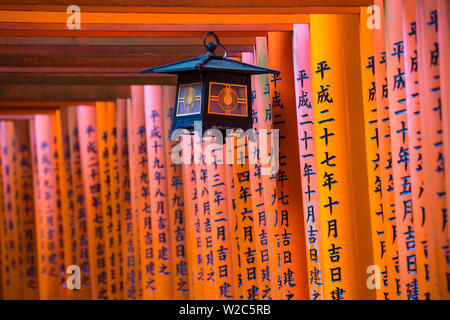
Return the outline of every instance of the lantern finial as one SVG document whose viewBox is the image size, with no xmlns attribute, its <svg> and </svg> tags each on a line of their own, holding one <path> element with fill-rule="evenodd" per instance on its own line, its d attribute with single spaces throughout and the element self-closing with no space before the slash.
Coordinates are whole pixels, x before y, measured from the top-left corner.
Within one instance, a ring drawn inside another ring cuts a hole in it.
<svg viewBox="0 0 450 320">
<path fill-rule="evenodd" d="M 215 33 L 210 31 L 205 34 L 203 41 L 205 47 L 208 52 L 207 56 L 216 56 L 215 51 L 219 45 L 224 49 L 225 53 L 223 57 L 221 58 L 225 58 L 227 55 L 227 51 L 224 46 L 220 43 L 220 41 L 218 37 Z M 212 35 L 214 38 L 216 42 L 215 44 L 211 42 L 210 41 L 207 45 L 206 42 L 206 38 L 210 35 Z"/>
</svg>

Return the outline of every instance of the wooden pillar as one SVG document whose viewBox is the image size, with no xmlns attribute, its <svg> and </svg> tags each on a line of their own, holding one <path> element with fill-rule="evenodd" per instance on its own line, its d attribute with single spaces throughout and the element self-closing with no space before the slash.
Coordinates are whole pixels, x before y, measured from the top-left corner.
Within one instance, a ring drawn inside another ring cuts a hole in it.
<svg viewBox="0 0 450 320">
<path fill-rule="evenodd" d="M 271 103 L 271 112 L 273 128 L 280 130 L 279 134 L 280 140 L 279 155 L 273 155 L 279 159 L 279 170 L 274 174 L 277 184 L 277 194 L 278 210 L 276 218 L 279 231 L 277 237 L 281 245 L 279 257 L 281 261 L 280 280 L 283 287 L 283 299 L 307 299 L 309 295 L 307 286 L 303 285 L 308 282 L 307 271 L 305 237 L 303 232 L 297 232 L 304 229 L 304 225 L 302 212 L 301 193 L 300 164 L 298 152 L 298 140 L 296 123 L 296 104 L 294 84 L 294 75 L 292 51 L 292 32 L 268 32 L 268 62 L 269 68 L 280 71 L 279 77 L 272 77 L 270 81 Z"/>
<path fill-rule="evenodd" d="M 320 245 L 321 241 L 320 224 L 317 166 L 316 158 L 317 160 L 316 145 L 317 141 L 314 130 L 314 117 L 312 100 L 313 96 L 311 79 L 310 40 L 310 30 L 309 25 L 298 24 L 294 26 L 294 40 L 293 45 L 295 86 L 296 94 L 297 126 L 298 130 L 300 162 L 300 173 L 302 184 L 303 214 L 305 227 L 306 250 L 309 280 L 309 296 L 311 300 L 324 299 L 322 275 L 324 270 L 322 266 L 322 261 L 323 254 Z"/>
<path fill-rule="evenodd" d="M 183 185 L 181 165 L 173 162 L 171 158 L 171 154 L 175 143 L 170 140 L 170 136 L 176 92 L 176 86 L 163 86 L 163 108 L 162 112 L 163 122 L 163 129 L 162 131 L 164 140 L 165 164 L 166 169 L 168 193 L 168 208 L 170 227 L 170 232 L 172 256 L 173 278 L 174 298 L 180 300 L 186 300 L 189 296 L 189 279 L 187 259 L 186 235 L 185 212 L 185 206 L 183 192 Z"/>
<path fill-rule="evenodd" d="M 18 230 L 20 243 L 18 244 L 22 253 L 23 292 L 23 299 L 29 300 L 38 299 L 39 295 L 38 269 L 37 266 L 38 257 L 36 243 L 37 243 L 35 217 L 34 210 L 33 179 L 29 121 L 25 120 L 16 120 L 14 123 L 14 133 L 16 141 L 15 151 L 17 160 L 18 200 L 18 210 L 16 213 L 20 218 L 20 230 Z"/>
<path fill-rule="evenodd" d="M 191 135 L 188 133 L 181 136 L 181 145 L 184 159 L 182 165 L 182 175 L 184 186 L 183 190 L 186 213 L 186 226 L 190 226 L 186 228 L 186 246 L 188 263 L 189 277 L 189 298 L 192 300 L 204 299 L 204 278 L 201 276 L 203 272 L 203 265 L 201 239 L 200 229 L 196 226 L 199 224 L 199 214 L 198 193 L 196 181 L 196 172 L 193 157 L 193 140 Z"/>
<path fill-rule="evenodd" d="M 374 274 L 375 278 L 368 280 L 368 285 L 373 285 L 372 289 L 376 290 L 378 300 L 384 299 L 389 295 L 387 281 L 381 281 L 381 270 L 386 271 L 387 269 L 388 257 L 386 253 L 386 232 L 383 213 L 382 200 L 382 188 L 379 161 L 380 158 L 376 98 L 375 73 L 374 42 L 374 31 L 367 26 L 367 22 L 375 12 L 367 12 L 367 8 L 362 7 L 360 13 L 360 40 L 361 72 L 363 95 L 364 118 L 366 153 L 366 160 L 370 206 L 371 234 L 374 257 L 374 263 L 375 267 L 367 269 L 369 274 Z"/>
<path fill-rule="evenodd" d="M 436 295 L 434 294 L 430 279 L 430 272 L 435 272 L 435 266 L 432 266 L 430 256 L 427 252 L 427 238 L 429 238 L 426 228 L 427 214 L 430 218 L 430 211 L 425 208 L 426 203 L 424 193 L 423 146 L 422 139 L 421 122 L 425 119 L 420 113 L 419 82 L 419 77 L 417 55 L 418 51 L 417 42 L 417 21 L 415 0 L 405 0 L 402 5 L 403 19 L 404 56 L 405 72 L 405 82 L 406 108 L 408 124 L 408 140 L 411 162 L 411 190 L 413 217 L 417 262 L 417 276 L 419 292 L 419 299 L 429 299 Z"/>
<path fill-rule="evenodd" d="M 59 299 L 60 287 L 58 256 L 58 231 L 57 227 L 58 217 L 56 198 L 56 175 L 53 164 L 54 158 L 54 153 L 52 141 L 52 130 L 51 115 L 36 115 L 34 121 L 34 129 L 32 126 L 32 135 L 35 140 L 36 151 L 34 155 L 36 169 L 35 196 L 37 200 L 36 213 L 37 234 L 41 240 L 38 245 L 39 265 L 39 292 L 40 299 Z"/>
<path fill-rule="evenodd" d="M 3 183 L 2 188 L 4 206 L 2 210 L 1 222 L 2 226 L 1 232 L 2 248 L 2 253 L 4 280 L 4 297 L 11 300 L 23 298 L 23 283 L 21 275 L 21 269 L 20 260 L 22 260 L 20 249 L 19 234 L 20 228 L 18 218 L 18 202 L 15 196 L 19 191 L 16 183 L 17 175 L 16 142 L 14 134 L 14 121 L 0 121 L 0 149 L 2 153 L 2 179 Z M 41 240 L 39 253 L 44 254 L 47 242 L 45 237 Z M 39 294 L 42 299 L 47 292 L 48 287 L 46 282 L 43 282 L 43 287 Z M 39 270 L 46 271 L 46 261 L 40 261 L 39 266 Z M 44 233 L 45 229 L 42 222 L 38 221 L 37 228 Z M 39 280 L 48 280 L 48 274 L 39 274 Z"/>
<path fill-rule="evenodd" d="M 74 191 L 74 203 L 75 217 L 74 226 L 76 237 L 76 252 L 75 254 L 77 263 L 80 267 L 81 275 L 81 290 L 74 292 L 75 299 L 91 299 L 92 295 L 91 284 L 91 267 L 89 257 L 88 234 L 87 226 L 88 222 L 85 206 L 85 194 L 83 184 L 81 158 L 79 139 L 79 129 L 76 110 L 76 106 L 71 106 L 67 108 L 68 131 L 69 135 L 71 173 Z"/>
<path fill-rule="evenodd" d="M 118 100 L 117 119 L 117 130 L 119 134 L 118 138 L 120 194 L 122 217 L 121 216 L 122 238 L 123 280 L 124 299 L 131 300 L 135 300 L 140 298 L 141 283 L 139 278 L 140 270 L 139 233 L 138 217 L 135 202 L 136 186 L 134 182 L 136 163 L 136 157 L 134 151 L 134 141 L 132 137 L 134 130 L 131 113 L 131 99 L 123 100 Z"/>
<path fill-rule="evenodd" d="M 105 249 L 105 237 L 103 227 L 103 221 L 100 177 L 99 157 L 98 152 L 97 134 L 96 111 L 94 106 L 77 106 L 77 111 L 78 129 L 80 148 L 82 176 L 85 199 L 85 207 L 87 219 L 87 228 L 89 251 L 89 262 L 91 279 L 92 299 L 107 299 L 108 285 L 107 278 L 107 259 Z"/>
<path fill-rule="evenodd" d="M 147 186 L 150 196 L 147 206 L 151 208 L 151 223 L 153 238 L 153 250 L 155 281 L 155 299 L 173 299 L 174 295 L 174 288 L 172 284 L 174 271 L 172 259 L 173 255 L 171 241 L 171 231 L 168 192 L 167 184 L 168 185 L 166 168 L 167 164 L 164 147 L 163 108 L 163 91 L 162 86 L 144 86 L 145 124 L 143 127 L 147 135 L 148 174 L 147 181 Z M 148 255 L 141 255 L 141 257 L 147 259 Z M 137 179 L 144 179 L 142 176 Z"/>
<path fill-rule="evenodd" d="M 440 64 L 449 62 L 440 58 L 439 47 L 441 43 L 439 42 L 438 27 L 439 12 L 436 0 L 423 1 L 416 0 L 417 20 L 417 51 L 419 79 L 420 114 L 422 119 L 427 119 L 420 124 L 423 154 L 423 168 L 425 208 L 426 221 L 425 226 L 430 236 L 426 239 L 427 250 L 433 260 L 430 265 L 430 274 L 432 289 L 435 288 L 432 298 L 450 299 L 449 283 L 450 271 L 450 258 L 447 198 L 445 179 L 445 158 L 443 141 L 442 108 L 440 72 Z M 444 40 L 443 46 L 445 46 L 448 41 Z"/>
<path fill-rule="evenodd" d="M 373 164 L 379 166 L 381 181 L 382 207 L 378 214 L 382 216 L 385 223 L 385 231 L 387 263 L 387 269 L 382 271 L 383 285 L 387 285 L 389 294 L 385 295 L 385 299 L 400 299 L 400 285 L 399 266 L 397 236 L 397 228 L 395 212 L 391 143 L 388 90 L 387 77 L 386 56 L 384 12 L 384 4 L 383 0 L 376 0 L 375 4 L 380 8 L 380 13 L 381 29 L 374 29 L 374 59 L 377 118 L 379 149 L 380 158 Z"/>
<path fill-rule="evenodd" d="M 278 205 L 276 193 L 276 181 L 273 177 L 274 172 L 272 172 L 272 168 L 278 168 L 277 157 L 272 157 L 268 164 L 264 164 L 258 160 L 257 164 L 261 166 L 261 178 L 263 186 L 264 198 L 264 204 L 268 242 L 269 256 L 269 270 L 271 286 L 271 295 L 272 299 L 282 299 L 283 295 L 280 266 L 280 244 L 275 235 L 279 234 L 276 218 L 278 213 Z M 262 130 L 266 130 L 267 134 L 271 136 L 272 128 L 272 115 L 270 95 L 270 89 L 269 74 L 258 75 L 253 77 L 252 82 L 254 86 L 255 94 L 254 107 L 256 111 L 252 114 L 257 117 L 255 126 L 259 130 L 258 133 L 262 133 Z M 256 37 L 256 50 L 255 63 L 261 67 L 268 67 L 267 37 Z M 271 145 L 268 138 L 268 144 L 267 152 L 271 154 Z"/>
<path fill-rule="evenodd" d="M 108 195 L 110 197 L 111 213 L 111 223 L 107 226 L 109 235 L 107 243 L 109 247 L 110 278 L 109 290 L 111 295 L 110 299 L 123 299 L 122 264 L 121 223 L 120 224 L 121 215 L 120 188 L 119 159 L 119 155 L 117 129 L 117 103 L 109 100 L 106 104 L 107 130 L 107 156 L 103 155 L 109 163 L 109 181 L 110 189 Z"/>
<path fill-rule="evenodd" d="M 401 2 L 395 1 L 386 1 L 385 13 L 386 29 L 386 54 L 390 128 L 391 145 L 395 206 L 395 211 L 397 226 L 396 230 L 398 241 L 399 262 L 401 294 L 402 299 L 418 299 L 417 280 L 417 263 L 413 219 L 413 212 L 411 192 L 411 173 L 410 153 L 408 142 L 409 133 L 406 110 L 406 98 L 404 76 L 405 69 L 403 57 L 404 49 L 404 41 L 402 31 L 402 23 Z"/>
<path fill-rule="evenodd" d="M 317 164 L 318 190 L 320 202 L 320 218 L 322 238 L 322 251 L 324 255 L 323 278 L 326 299 L 372 299 L 375 293 L 366 287 L 366 268 L 373 264 L 372 244 L 370 228 L 369 202 L 364 134 L 364 121 L 360 67 L 359 36 L 358 31 L 359 15 L 311 15 L 311 59 L 314 114 L 317 155 Z M 360 257 L 356 262 L 355 256 Z"/>
</svg>

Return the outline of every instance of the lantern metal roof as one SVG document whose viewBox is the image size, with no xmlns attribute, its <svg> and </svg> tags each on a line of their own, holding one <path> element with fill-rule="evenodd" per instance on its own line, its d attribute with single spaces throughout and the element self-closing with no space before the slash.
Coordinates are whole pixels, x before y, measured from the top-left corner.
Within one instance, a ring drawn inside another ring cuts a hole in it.
<svg viewBox="0 0 450 320">
<path fill-rule="evenodd" d="M 250 75 L 265 74 L 269 73 L 278 75 L 280 72 L 278 71 L 256 66 L 226 58 L 226 50 L 220 42 L 217 36 L 212 32 L 208 32 L 205 36 L 203 42 L 208 52 L 206 55 L 161 66 L 145 69 L 140 72 L 144 74 L 149 73 L 159 73 L 176 74 L 188 71 L 200 70 L 217 71 L 234 72 L 248 74 Z M 220 44 L 225 51 L 225 56 L 216 56 L 215 51 Z M 216 40 L 216 44 L 211 42 L 207 44 L 205 42 L 207 35 L 212 35 Z"/>
</svg>

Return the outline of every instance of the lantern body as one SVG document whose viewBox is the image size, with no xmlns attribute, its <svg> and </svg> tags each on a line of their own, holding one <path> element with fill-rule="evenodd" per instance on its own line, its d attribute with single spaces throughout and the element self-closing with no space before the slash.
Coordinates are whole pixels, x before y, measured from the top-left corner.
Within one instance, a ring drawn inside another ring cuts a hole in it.
<svg viewBox="0 0 450 320">
<path fill-rule="evenodd" d="M 173 119 L 172 131 L 179 128 L 192 129 L 196 120 L 201 122 L 203 131 L 211 128 L 224 129 L 229 129 L 229 128 L 246 130 L 252 127 L 251 96 L 251 82 L 250 75 L 236 72 L 203 71 L 186 72 L 180 73 L 178 77 L 177 92 L 174 110 Z"/>
<path fill-rule="evenodd" d="M 206 55 L 165 65 L 142 70 L 142 73 L 162 73 L 178 75 L 177 92 L 173 115 L 172 134 L 175 129 L 188 129 L 196 128 L 195 123 L 200 121 L 203 132 L 211 128 L 220 129 L 223 133 L 227 129 L 239 129 L 246 130 L 252 127 L 252 112 L 251 75 L 270 74 L 278 75 L 279 71 L 269 69 L 226 58 L 226 50 L 220 42 L 218 37 L 212 32 L 208 32 L 203 39 L 203 43 L 207 51 Z M 219 45 L 225 50 L 225 56 L 216 56 L 215 51 Z M 213 36 L 216 42 L 206 44 L 205 40 L 208 35 Z"/>
</svg>

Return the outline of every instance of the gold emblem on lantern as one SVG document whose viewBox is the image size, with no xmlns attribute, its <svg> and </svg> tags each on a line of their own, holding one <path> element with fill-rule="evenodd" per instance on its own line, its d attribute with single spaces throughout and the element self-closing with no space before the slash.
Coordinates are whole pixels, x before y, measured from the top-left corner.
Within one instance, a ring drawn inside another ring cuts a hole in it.
<svg viewBox="0 0 450 320">
<path fill-rule="evenodd" d="M 190 115 L 199 114 L 201 110 L 200 111 L 201 98 L 201 94 L 197 95 L 197 91 L 201 91 L 201 83 L 192 83 L 188 84 L 180 85 L 179 92 L 178 102 L 177 107 L 177 116 L 186 116 Z"/>
<path fill-rule="evenodd" d="M 190 86 L 187 90 L 184 97 L 184 103 L 185 109 L 187 113 L 191 113 L 195 105 L 196 99 L 196 93 L 194 88 Z"/>
<path fill-rule="evenodd" d="M 238 105 L 238 96 L 236 92 L 236 91 L 229 87 L 224 87 L 226 88 L 221 89 L 218 95 L 218 103 L 221 109 L 225 111 L 225 113 L 228 113 L 234 110 Z"/>
<path fill-rule="evenodd" d="M 209 94 L 208 113 L 213 114 L 227 115 L 234 116 L 247 117 L 247 85 L 224 83 L 210 82 Z"/>
</svg>

